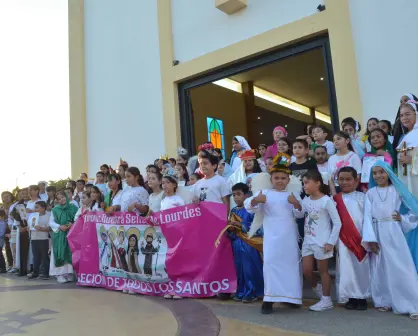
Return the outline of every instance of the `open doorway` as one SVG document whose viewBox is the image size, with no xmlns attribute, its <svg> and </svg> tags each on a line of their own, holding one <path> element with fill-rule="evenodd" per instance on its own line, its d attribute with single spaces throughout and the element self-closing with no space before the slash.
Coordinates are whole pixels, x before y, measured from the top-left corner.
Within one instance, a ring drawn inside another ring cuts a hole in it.
<svg viewBox="0 0 418 336">
<path fill-rule="evenodd" d="M 192 153 L 196 152 L 196 146 L 208 140 L 217 141 L 214 147 L 221 148 L 228 158 L 231 151 L 231 141 L 234 136 L 241 135 L 245 137 L 253 148 L 262 143 L 269 145 L 273 142 L 272 131 L 276 125 L 284 126 L 292 138 L 304 134 L 306 126 L 313 123 L 320 124 L 331 130 L 337 130 L 339 125 L 328 36 L 303 43 L 265 54 L 221 69 L 179 85 L 180 111 L 182 145 Z M 215 132 L 218 137 L 211 137 Z"/>
</svg>

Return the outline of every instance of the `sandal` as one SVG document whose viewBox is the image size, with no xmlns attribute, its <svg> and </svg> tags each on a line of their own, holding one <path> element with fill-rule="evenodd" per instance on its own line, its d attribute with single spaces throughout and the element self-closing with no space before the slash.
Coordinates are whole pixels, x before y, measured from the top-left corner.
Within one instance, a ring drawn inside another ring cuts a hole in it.
<svg viewBox="0 0 418 336">
<path fill-rule="evenodd" d="M 410 319 L 414 320 L 418 320 L 418 313 L 410 313 L 409 318 L 410 316 Z"/>
<path fill-rule="evenodd" d="M 389 307 L 378 307 L 378 311 L 381 312 L 387 312 L 391 311 L 391 308 Z"/>
</svg>

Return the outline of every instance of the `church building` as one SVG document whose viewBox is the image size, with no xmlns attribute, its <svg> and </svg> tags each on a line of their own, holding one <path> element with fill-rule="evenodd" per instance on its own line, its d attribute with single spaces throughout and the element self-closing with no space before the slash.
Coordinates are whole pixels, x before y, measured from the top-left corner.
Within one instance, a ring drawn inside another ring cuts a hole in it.
<svg viewBox="0 0 418 336">
<path fill-rule="evenodd" d="M 394 121 L 401 95 L 418 91 L 418 44 L 415 36 L 418 31 L 418 0 L 108 0 L 68 0 L 69 30 L 70 116 L 72 173 L 74 177 L 85 171 L 93 176 L 102 163 L 117 165 L 120 158 L 142 169 L 161 155 L 176 157 L 176 149 L 181 146 L 194 153 L 198 145 L 209 140 L 222 149 L 226 157 L 230 156 L 232 137 L 243 135 L 254 149 L 260 143 L 271 144 L 273 128 L 278 125 L 285 127 L 292 136 L 302 135 L 306 126 L 313 123 L 324 125 L 331 132 L 339 129 L 341 120 L 349 116 L 359 120 L 365 130 L 368 118 L 373 117 Z"/>
</svg>

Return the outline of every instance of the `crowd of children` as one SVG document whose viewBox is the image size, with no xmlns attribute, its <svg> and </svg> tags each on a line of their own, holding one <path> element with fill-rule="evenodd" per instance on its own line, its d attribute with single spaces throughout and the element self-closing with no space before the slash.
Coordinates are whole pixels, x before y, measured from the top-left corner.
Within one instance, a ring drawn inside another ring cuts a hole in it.
<svg viewBox="0 0 418 336">
<path fill-rule="evenodd" d="M 418 145 L 417 98 L 410 93 L 402 97 L 394 129 L 389 121 L 372 118 L 367 122 L 365 135 L 360 137 L 361 124 L 350 117 L 342 120 L 341 130 L 332 135 L 323 125 L 308 125 L 306 134 L 291 139 L 284 127 L 278 126 L 273 131 L 273 145 L 260 144 L 254 151 L 243 136 L 235 136 L 232 140 L 233 151 L 228 161 L 210 142 L 201 145 L 196 156 L 189 157 L 186 149 L 180 148 L 176 158 L 162 157 L 146 167 L 146 175 L 142 175 L 138 169 L 121 160 L 116 171 L 104 163 L 92 182 L 84 172 L 77 181 L 69 181 L 63 191 L 43 182 L 20 190 L 17 201 L 8 191 L 2 193 L 3 207 L 0 211 L 0 248 L 5 251 L 9 272 L 27 276 L 31 279 L 56 277 L 59 284 L 74 280 L 67 235 L 76 219 L 87 211 L 132 211 L 142 216 L 191 203 L 214 202 L 226 204 L 230 227 L 227 233 L 231 240 L 238 282 L 234 300 L 248 303 L 263 297 L 262 313 L 272 313 L 275 301 L 298 307 L 302 302 L 303 278 L 320 300 L 309 308 L 315 312 L 333 308 L 329 260 L 337 256 L 336 288 L 337 298 L 348 309 L 366 310 L 370 296 L 378 310 L 406 314 L 418 320 L 418 199 L 418 170 L 415 163 Z M 27 221 L 19 215 L 18 205 L 25 205 L 27 213 L 39 212 L 39 221 L 34 230 L 29 230 Z M 0 273 L 6 273 L 6 261 L 0 252 Z M 250 242 L 255 239 L 262 240 L 262 250 Z M 177 295 L 166 294 L 166 298 L 181 299 Z M 225 294 L 219 298 L 229 299 Z"/>
</svg>

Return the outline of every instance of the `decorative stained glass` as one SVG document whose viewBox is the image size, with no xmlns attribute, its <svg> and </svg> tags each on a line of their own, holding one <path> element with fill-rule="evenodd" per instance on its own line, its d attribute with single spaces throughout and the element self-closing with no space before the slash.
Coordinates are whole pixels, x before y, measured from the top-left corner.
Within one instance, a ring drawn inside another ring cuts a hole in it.
<svg viewBox="0 0 418 336">
<path fill-rule="evenodd" d="M 225 146 L 224 137 L 224 131 L 223 122 L 222 120 L 209 117 L 207 117 L 208 140 L 208 141 L 212 142 L 215 148 L 218 148 L 222 150 L 223 157 L 225 158 L 225 151 L 224 144 Z"/>
</svg>

